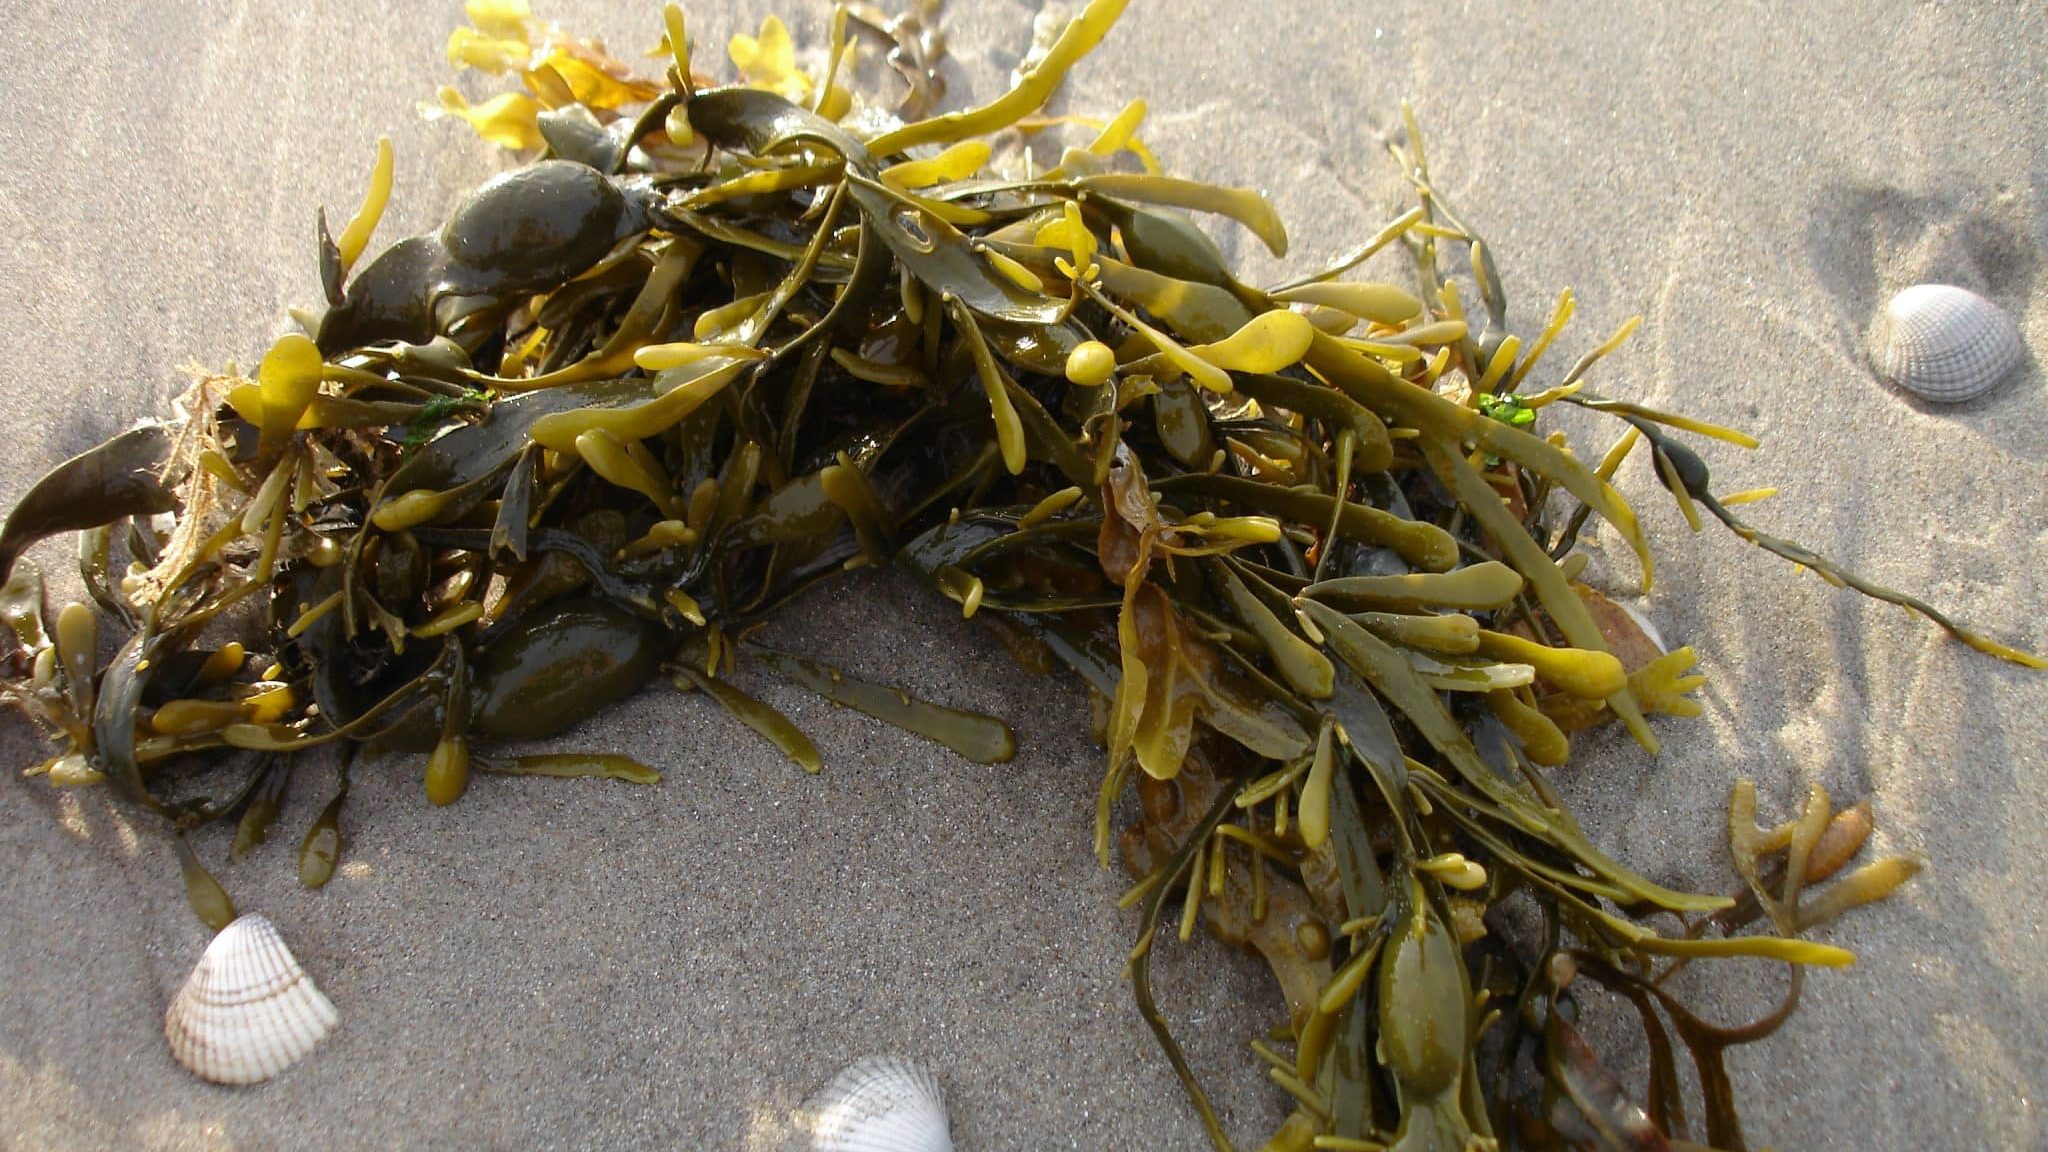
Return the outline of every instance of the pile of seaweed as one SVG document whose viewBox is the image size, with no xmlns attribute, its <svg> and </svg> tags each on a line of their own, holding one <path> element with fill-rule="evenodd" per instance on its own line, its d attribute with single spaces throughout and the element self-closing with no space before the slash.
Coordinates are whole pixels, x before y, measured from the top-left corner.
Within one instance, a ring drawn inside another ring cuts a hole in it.
<svg viewBox="0 0 2048 1152">
<path fill-rule="evenodd" d="M 1757 828 L 1753 788 L 1737 784 L 1729 818 L 1740 896 L 1691 895 L 1654 884 L 1591 844 L 1546 781 L 1577 730 L 1617 720 L 1653 751 L 1652 713 L 1695 714 L 1691 649 L 1664 650 L 1628 611 L 1581 582 L 1580 531 L 1597 516 L 1652 570 L 1648 544 L 1610 478 L 1640 448 L 1695 528 L 1701 514 L 1834 582 L 1916 610 L 1980 651 L 2042 665 L 1741 520 L 1681 433 L 1753 445 L 1741 434 L 1593 393 L 1587 378 L 1635 322 L 1559 373 L 1544 358 L 1574 309 L 1568 292 L 1533 340 L 1510 334 L 1493 255 L 1434 188 L 1412 115 L 1392 150 L 1414 204 L 1328 268 L 1267 288 L 1241 282 L 1188 211 L 1223 217 L 1283 255 L 1283 225 L 1261 194 L 1164 174 L 1136 134 L 1146 110 L 1136 101 L 1056 159 L 992 166 L 992 138 L 1059 128 L 1040 109 L 1125 5 L 1099 0 L 1038 44 L 1009 92 L 983 107 L 932 115 L 942 45 L 934 3 L 891 17 L 860 4 L 837 8 L 822 77 L 801 72 L 779 20 L 732 42 L 739 86 L 695 73 L 681 11 L 666 9 L 665 75 L 651 80 L 509 0 L 472 0 L 449 57 L 524 82 L 480 106 L 447 89 L 433 108 L 536 160 L 482 184 L 441 227 L 361 261 L 392 184 L 387 144 L 360 213 L 318 243 L 327 307 L 269 348 L 255 373 L 199 379 L 172 421 L 141 426 L 55 469 L 24 498 L 0 535 L 13 702 L 55 731 L 59 749 L 38 771 L 59 787 L 101 783 L 175 830 L 195 911 L 218 928 L 233 906 L 183 840 L 197 824 L 238 817 L 235 856 L 266 834 L 298 753 L 338 746 L 342 787 L 307 835 L 300 874 L 316 887 L 334 870 L 348 766 L 358 752 L 423 751 L 426 799 L 455 803 L 474 770 L 657 779 L 623 756 L 506 755 L 500 745 L 563 730 L 660 676 L 709 695 L 812 772 L 821 756 L 799 729 L 728 679 L 746 661 L 988 762 L 1013 754 L 1009 729 L 755 643 L 757 625 L 812 585 L 860 565 L 900 565 L 994 628 L 1024 665 L 1074 672 L 1096 693 L 1108 764 L 1095 813 L 1098 851 L 1120 850 L 1142 913 L 1129 973 L 1140 1006 L 1219 1149 L 1229 1144 L 1153 1000 L 1147 970 L 1158 931 L 1195 927 L 1261 954 L 1284 992 L 1287 1019 L 1247 1021 L 1253 1050 L 1297 1105 L 1269 1149 L 1646 1148 L 1743 1144 L 1723 1052 L 1771 1033 L 1797 1005 L 1802 967 L 1851 959 L 1798 933 L 1898 886 L 1918 865 L 1899 857 L 1846 869 L 1871 831 L 1867 807 L 1839 811 L 1817 790 L 1789 824 Z M 1787 962 L 1785 998 L 1761 1020 L 1732 1030 L 1702 1022 L 1666 989 L 1691 960 L 1730 955 Z M 1586 980 L 1637 1010 L 1648 1056 L 1646 1099 L 1633 1101 L 1578 1027 Z M 88 604 L 66 605 L 47 631 L 28 545 L 75 529 Z M 1619 420 L 1620 438 L 1590 466 L 1538 424 L 1560 403 Z M 908 92 L 892 109 L 854 94 L 860 45 L 880 37 Z M 1407 254 L 1416 288 L 1344 278 L 1381 249 Z M 1136 819 L 1113 838 L 1112 815 L 1134 789 Z M 98 667 L 100 630 L 118 633 L 116 655 Z"/>
</svg>

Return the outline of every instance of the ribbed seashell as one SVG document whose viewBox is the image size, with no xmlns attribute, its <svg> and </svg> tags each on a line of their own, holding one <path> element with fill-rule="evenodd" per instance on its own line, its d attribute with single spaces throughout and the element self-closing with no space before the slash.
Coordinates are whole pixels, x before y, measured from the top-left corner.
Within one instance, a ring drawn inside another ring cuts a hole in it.
<svg viewBox="0 0 2048 1152">
<path fill-rule="evenodd" d="M 1871 331 L 1871 354 L 1875 368 L 1883 379 L 1926 401 L 1944 403 L 1963 402 L 1985 394 L 2013 372 L 2026 355 L 2015 323 L 1994 303 L 1963 288 L 1935 283 L 1911 286 L 1891 298 L 1882 309 Z"/>
<path fill-rule="evenodd" d="M 950 1126 L 942 1089 L 935 1075 L 921 1065 L 898 1056 L 865 1057 L 840 1072 L 807 1106 L 812 1126 L 811 1152 L 952 1152 Z"/>
<path fill-rule="evenodd" d="M 252 913 L 234 920 L 214 938 L 167 1010 L 165 1032 L 173 1056 L 198 1077 L 219 1084 L 255 1084 L 276 1075 L 316 1047 L 339 1020 L 335 1008 L 296 961 L 270 920 Z"/>
</svg>

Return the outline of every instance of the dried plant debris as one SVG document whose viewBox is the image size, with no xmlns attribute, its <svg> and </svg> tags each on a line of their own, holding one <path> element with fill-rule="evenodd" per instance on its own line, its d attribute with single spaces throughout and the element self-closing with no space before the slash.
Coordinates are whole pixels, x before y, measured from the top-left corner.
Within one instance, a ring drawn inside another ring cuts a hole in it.
<svg viewBox="0 0 2048 1152">
<path fill-rule="evenodd" d="M 334 872 L 348 771 L 414 772 L 432 804 L 456 803 L 477 770 L 656 781 L 652 769 L 615 755 L 514 756 L 506 744 L 560 731 L 659 680 L 705 693 L 810 771 L 826 757 L 794 723 L 731 682 L 737 664 L 761 666 L 983 762 L 1007 760 L 1015 742 L 1001 721 L 910 697 L 749 639 L 786 601 L 850 568 L 896 563 L 995 628 L 1027 666 L 1070 669 L 1098 694 L 1109 757 L 1094 830 L 1104 859 L 1119 849 L 1143 918 L 1130 969 L 1138 1002 L 1219 1148 L 1230 1146 L 1153 1000 L 1147 966 L 1162 931 L 1208 931 L 1265 957 L 1286 997 L 1288 1019 L 1243 1022 L 1274 1083 L 1298 1103 L 1269 1149 L 1743 1146 L 1722 1052 L 1774 1029 L 1796 1001 L 1802 966 L 1849 964 L 1850 953 L 1799 934 L 1903 882 L 1915 861 L 1882 860 L 1812 892 L 1861 848 L 1870 814 L 1815 797 L 1792 825 L 1757 830 L 1747 784 L 1731 806 L 1739 898 L 1672 891 L 1596 848 L 1545 782 L 1578 730 L 1614 720 L 1654 751 L 1653 714 L 1694 715 L 1691 649 L 1667 651 L 1627 613 L 1577 579 L 1581 528 L 1598 516 L 1651 568 L 1649 543 L 1610 478 L 1638 446 L 1681 506 L 1840 585 L 1914 609 L 1974 648 L 2036 668 L 2043 663 L 1738 519 L 1683 435 L 1754 446 L 1742 434 L 1590 392 L 1590 377 L 1636 322 L 1560 373 L 1544 357 L 1574 309 L 1568 292 L 1532 340 L 1510 333 L 1495 257 L 1433 185 L 1413 117 L 1393 151 L 1415 203 L 1334 265 L 1270 289 L 1243 283 L 1187 211 L 1215 218 L 1284 253 L 1286 230 L 1262 194 L 1159 172 L 1134 102 L 1042 168 L 991 169 L 991 137 L 1081 123 L 1040 114 L 1068 70 L 1111 31 L 1121 0 L 1088 3 L 993 103 L 938 114 L 936 4 L 891 17 L 857 4 L 834 20 L 822 75 L 801 72 L 779 20 L 731 43 L 737 85 L 697 72 L 682 12 L 666 10 L 661 76 L 647 77 L 510 0 L 473 0 L 449 57 L 522 83 L 479 106 L 446 91 L 430 108 L 534 159 L 479 186 L 440 228 L 367 256 L 395 163 L 382 147 L 362 210 L 318 245 L 328 305 L 264 353 L 255 373 L 200 378 L 171 422 L 140 427 L 56 469 L 24 497 L 0 534 L 13 701 L 54 733 L 53 785 L 103 784 L 177 830 L 237 817 L 241 849 L 266 835 L 298 752 L 343 748 L 342 786 L 305 839 L 301 876 L 315 887 Z M 1786 1002 L 1755 1025 L 1723 1030 L 1692 1016 L 1664 986 L 1677 966 L 1731 955 L 1790 964 Z M 1632 1101 L 1577 1027 L 1577 986 L 1590 979 L 1638 1008 L 1651 1057 L 1648 1100 Z M 76 530 L 89 605 L 66 605 L 47 629 L 28 544 Z M 1540 425 L 1555 403 L 1612 415 L 1624 434 L 1590 464 Z M 848 87 L 855 55 L 878 33 L 910 88 L 869 97 Z M 1343 279 L 1382 248 L 1410 257 L 1408 286 Z M 188 850 L 190 898 L 216 924 L 233 905 Z M 1536 909 L 1540 931 L 1509 935 L 1488 912 L 1511 896 Z M 1700 1100 L 1682 1093 L 1672 1034 L 1694 1059 Z M 1135 786 L 1139 818 L 1113 835 L 1115 801 Z"/>
</svg>

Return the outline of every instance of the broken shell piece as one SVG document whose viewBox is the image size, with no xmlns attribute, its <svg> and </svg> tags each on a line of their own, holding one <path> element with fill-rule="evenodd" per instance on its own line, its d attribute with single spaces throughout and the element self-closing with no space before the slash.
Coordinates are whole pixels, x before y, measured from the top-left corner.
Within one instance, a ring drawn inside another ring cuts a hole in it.
<svg viewBox="0 0 2048 1152">
<path fill-rule="evenodd" d="M 1906 288 L 1891 299 L 1880 312 L 1871 332 L 1871 357 L 1881 378 L 1926 401 L 1956 404 L 1983 395 L 2009 376 L 2024 359 L 2025 350 L 2015 323 L 1994 303 L 1966 289 L 1949 285 L 1923 284 Z"/>
<path fill-rule="evenodd" d="M 1651 619 L 1642 611 L 1627 601 L 1613 600 L 1613 604 L 1627 614 L 1648 641 L 1653 644 L 1660 654 L 1669 652 L 1669 648 L 1663 639 L 1660 631 Z"/>
<path fill-rule="evenodd" d="M 952 1152 L 949 1121 L 942 1089 L 935 1075 L 921 1065 L 897 1056 L 864 1057 L 839 1073 L 807 1106 L 812 1122 L 811 1152 Z"/>
<path fill-rule="evenodd" d="M 253 913 L 234 920 L 214 938 L 167 1010 L 165 1032 L 172 1054 L 186 1068 L 203 1079 L 219 1084 L 255 1084 L 276 1075 L 316 1047 L 339 1020 L 335 1008 L 299 965 L 270 921 Z"/>
</svg>

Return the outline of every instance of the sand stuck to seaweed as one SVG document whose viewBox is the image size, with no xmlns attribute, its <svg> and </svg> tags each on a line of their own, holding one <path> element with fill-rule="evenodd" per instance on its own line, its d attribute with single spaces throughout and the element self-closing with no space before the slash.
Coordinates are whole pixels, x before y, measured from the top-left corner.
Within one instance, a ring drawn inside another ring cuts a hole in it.
<svg viewBox="0 0 2048 1152">
<path fill-rule="evenodd" d="M 24 1148 L 788 1148 L 791 1112 L 837 1068 L 869 1050 L 911 1051 L 941 1072 L 966 1149 L 1196 1149 L 1203 1137 L 1118 977 L 1135 923 L 1089 852 L 1088 816 L 1100 767 L 1077 689 L 1021 674 L 992 641 L 902 578 L 871 575 L 845 581 L 787 614 L 776 640 L 943 701 L 1004 715 L 1025 738 L 1015 763 L 984 768 L 791 690 L 754 683 L 817 737 L 828 770 L 807 778 L 703 700 L 654 691 L 558 743 L 635 754 L 667 774 L 662 786 L 485 778 L 449 810 L 425 805 L 411 763 L 371 764 L 356 772 L 344 868 L 324 892 L 300 891 L 290 855 L 329 791 L 330 767 L 302 770 L 271 842 L 221 874 L 244 907 L 277 920 L 346 1020 L 318 1054 L 261 1090 L 229 1092 L 192 1081 L 161 1044 L 161 1010 L 204 944 L 162 831 L 93 791 L 60 794 L 11 770 L 41 758 L 25 723 L 0 729 L 0 1145 Z M 1603 365 L 1600 388 L 1757 433 L 1763 449 L 1712 453 L 1721 488 L 1781 487 L 1749 517 L 2036 650 L 2048 646 L 2048 423 L 2037 362 L 1981 401 L 1934 411 L 1875 383 L 1861 348 L 1879 302 L 1907 283 L 1955 282 L 2004 306 L 2035 352 L 2048 347 L 2047 13 L 2029 6 L 1805 5 L 1792 14 L 1565 7 L 1396 8 L 1328 0 L 1272 6 L 1139 0 L 1063 97 L 1065 108 L 1109 113 L 1134 94 L 1151 101 L 1147 141 L 1179 171 L 1272 191 L 1304 269 L 1378 227 L 1402 194 L 1379 140 L 1409 95 L 1429 132 L 1434 173 L 1497 253 L 1519 331 L 1534 331 L 1567 284 L 1580 296 L 1562 364 L 1637 311 L 1647 322 L 1627 352 Z M 1702 721 L 1661 723 L 1667 751 L 1653 762 L 1622 739 L 1584 740 L 1559 783 L 1601 843 L 1659 881 L 1728 884 L 1722 819 L 1732 777 L 1758 777 L 1768 816 L 1784 816 L 1809 782 L 1875 799 L 1882 848 L 1926 851 L 1934 867 L 1898 898 L 1820 933 L 1862 956 L 1855 969 L 1816 974 L 1791 1026 L 1733 1059 L 1752 1144 L 1815 1149 L 2022 1148 L 2048 1141 L 2048 896 L 2033 878 L 2048 843 L 2048 677 L 1974 655 L 1910 615 L 1836 591 L 1716 532 L 1693 539 L 1638 461 L 1622 477 L 1663 548 L 1651 618 L 1713 676 Z M 446 79 L 441 45 L 459 4 L 266 7 L 204 0 L 170 15 L 140 3 L 47 5 L 9 18 L 0 151 L 0 390 L 19 436 L 0 468 L 0 506 L 51 465 L 162 406 L 188 360 L 254 362 L 292 305 L 316 301 L 312 209 L 352 210 L 379 132 L 397 145 L 399 185 L 379 243 L 428 227 L 498 159 L 457 125 L 420 123 L 412 106 Z M 1257 1140 L 1281 1109 L 1243 1045 L 1252 1012 L 1279 1008 L 1257 965 L 1206 944 L 1162 955 L 1159 996 L 1238 1140 Z M 954 1 L 947 11 L 954 99 L 996 92 L 1026 46 L 1035 3 Z M 1733 1021 L 1773 1001 L 1783 977 L 1771 966 L 1707 965 L 1690 971 L 1695 1007 Z M 634 53 L 655 42 L 657 7 L 578 1 L 544 11 Z M 758 23 L 763 4 L 689 3 L 702 45 Z M 784 0 L 799 46 L 822 42 L 825 4 Z M 1254 273 L 1274 270 L 1243 236 L 1222 237 Z M 216 827 L 199 848 L 219 861 L 229 831 Z"/>
</svg>

